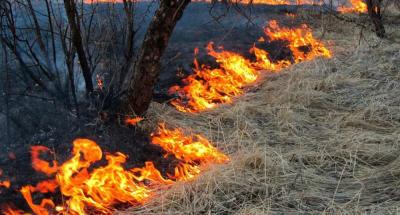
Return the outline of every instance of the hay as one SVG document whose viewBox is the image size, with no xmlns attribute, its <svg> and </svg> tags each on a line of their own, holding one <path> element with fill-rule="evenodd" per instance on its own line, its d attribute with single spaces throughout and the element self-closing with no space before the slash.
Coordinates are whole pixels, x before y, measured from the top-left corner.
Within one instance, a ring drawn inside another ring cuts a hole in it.
<svg viewBox="0 0 400 215">
<path fill-rule="evenodd" d="M 195 115 L 179 113 L 169 106 L 153 103 L 150 114 L 154 120 L 163 120 L 169 124 L 192 129 L 207 136 L 221 149 L 230 154 L 232 161 L 225 165 L 214 166 L 195 180 L 187 183 L 179 183 L 167 190 L 162 191 L 157 198 L 139 208 L 131 209 L 122 213 L 137 214 L 298 214 L 391 214 L 398 213 L 400 206 L 400 111 L 400 46 L 398 42 L 377 40 L 374 36 L 366 32 L 359 46 L 359 36 L 354 34 L 355 26 L 337 24 L 337 31 L 326 33 L 327 39 L 333 41 L 332 49 L 335 53 L 335 59 L 318 59 L 293 66 L 278 75 L 268 77 L 263 83 L 237 99 L 233 105 L 223 105 L 216 109 Z"/>
</svg>

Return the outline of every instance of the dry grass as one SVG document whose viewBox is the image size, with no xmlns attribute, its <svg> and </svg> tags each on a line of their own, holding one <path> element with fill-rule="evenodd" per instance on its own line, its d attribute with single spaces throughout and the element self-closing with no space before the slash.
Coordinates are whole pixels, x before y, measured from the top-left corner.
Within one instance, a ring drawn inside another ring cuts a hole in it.
<svg viewBox="0 0 400 215">
<path fill-rule="evenodd" d="M 400 43 L 394 39 L 381 41 L 368 32 L 364 32 L 365 39 L 360 41 L 354 26 L 337 23 L 336 30 L 325 34 L 327 40 L 332 40 L 335 55 L 334 59 L 320 59 L 295 65 L 278 75 L 270 75 L 257 87 L 238 99 L 233 105 L 225 105 L 211 111 L 193 115 L 179 113 L 167 105 L 153 104 L 150 115 L 156 120 L 166 121 L 169 125 L 187 128 L 205 135 L 221 149 L 230 154 L 231 162 L 224 165 L 214 166 L 192 182 L 177 184 L 167 190 L 162 191 L 156 199 L 141 207 L 126 212 L 130 214 L 233 214 L 239 215 L 260 214 L 393 214 L 400 213 L 400 95 Z M 389 34 L 396 34 L 396 26 L 388 28 Z"/>
</svg>

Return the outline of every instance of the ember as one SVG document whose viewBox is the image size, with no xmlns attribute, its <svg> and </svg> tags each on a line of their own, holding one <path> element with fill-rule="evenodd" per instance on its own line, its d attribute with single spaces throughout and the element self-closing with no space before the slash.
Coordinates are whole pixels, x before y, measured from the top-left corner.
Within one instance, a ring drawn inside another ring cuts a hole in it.
<svg viewBox="0 0 400 215">
<path fill-rule="evenodd" d="M 104 85 L 104 81 L 102 77 L 100 75 L 96 75 L 96 78 L 97 86 L 99 90 L 103 90 Z"/>
<path fill-rule="evenodd" d="M 125 123 L 129 125 L 135 125 L 139 122 L 143 120 L 145 118 L 139 117 L 136 117 L 132 118 L 127 118 L 125 119 Z"/>
</svg>

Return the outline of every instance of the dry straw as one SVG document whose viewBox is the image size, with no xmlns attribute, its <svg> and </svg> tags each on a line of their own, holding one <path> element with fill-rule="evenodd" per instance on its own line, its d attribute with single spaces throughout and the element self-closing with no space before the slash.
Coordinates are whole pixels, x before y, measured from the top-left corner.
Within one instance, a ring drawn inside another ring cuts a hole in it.
<svg viewBox="0 0 400 215">
<path fill-rule="evenodd" d="M 359 34 L 355 34 L 357 27 L 347 24 L 339 23 L 330 27 L 334 31 L 327 32 L 324 39 L 332 41 L 335 57 L 331 59 L 318 59 L 293 66 L 277 75 L 267 75 L 266 80 L 252 89 L 244 96 L 238 98 L 233 105 L 225 105 L 213 110 L 195 115 L 180 113 L 168 106 L 154 103 L 151 109 L 151 116 L 155 119 L 203 133 L 221 149 L 230 154 L 231 162 L 225 165 L 214 166 L 192 182 L 175 184 L 171 189 L 162 191 L 159 196 L 144 206 L 123 212 L 131 214 L 303 214 L 397 214 L 400 210 L 400 99 L 400 43 L 394 39 L 381 41 L 376 39 L 372 33 L 364 32 L 361 42 Z M 397 26 L 387 26 L 389 35 L 395 35 Z"/>
</svg>

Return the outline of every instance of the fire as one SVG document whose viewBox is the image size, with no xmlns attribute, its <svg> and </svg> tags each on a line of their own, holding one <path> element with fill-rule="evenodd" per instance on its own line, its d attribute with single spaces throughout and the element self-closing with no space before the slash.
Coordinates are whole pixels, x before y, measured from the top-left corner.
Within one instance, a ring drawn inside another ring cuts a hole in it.
<svg viewBox="0 0 400 215">
<path fill-rule="evenodd" d="M 39 158 L 40 154 L 43 153 L 48 153 L 52 154 L 51 150 L 44 146 L 32 146 L 31 149 L 32 166 L 36 171 L 45 173 L 47 175 L 51 175 L 57 171 L 57 164 L 54 160 L 50 166 L 50 163 Z"/>
<path fill-rule="evenodd" d="M 22 187 L 20 191 L 25 199 L 29 206 L 35 214 L 45 215 L 49 214 L 48 209 L 55 207 L 55 206 L 54 202 L 50 199 L 42 199 L 40 205 L 35 204 L 33 201 L 31 194 L 33 192 L 47 193 L 51 192 L 55 192 L 55 190 L 58 186 L 54 180 L 48 180 L 50 181 L 45 181 L 41 182 L 34 187 L 29 185 Z"/>
<path fill-rule="evenodd" d="M 362 0 L 350 0 L 350 2 L 351 6 L 344 6 L 338 7 L 338 9 L 337 10 L 342 13 L 367 13 L 368 9 L 367 8 L 367 4 Z"/>
<path fill-rule="evenodd" d="M 165 124 L 159 124 L 158 132 L 153 134 L 152 135 L 152 143 L 160 146 L 169 154 L 174 155 L 178 159 L 187 163 L 222 163 L 226 162 L 230 159 L 214 147 L 212 145 L 206 138 L 200 135 L 188 136 L 185 135 L 182 129 L 178 128 L 171 130 L 166 129 Z"/>
<path fill-rule="evenodd" d="M 259 4 L 278 5 L 295 5 L 312 4 L 310 5 L 317 4 L 321 4 L 321 1 L 317 0 L 239 0 L 235 1 L 236 0 L 232 1 L 235 2 L 243 4 Z"/>
<path fill-rule="evenodd" d="M 282 69 L 290 65 L 291 63 L 290 61 L 286 60 L 282 60 L 275 63 L 270 60 L 269 53 L 264 50 L 260 49 L 255 46 L 253 46 L 250 50 L 250 52 L 254 54 L 256 58 L 256 61 L 251 64 L 257 69 L 260 70 L 268 70 L 272 72 L 278 72 Z"/>
<path fill-rule="evenodd" d="M 5 215 L 18 215 L 27 214 L 25 213 L 21 210 L 15 208 L 9 204 L 3 204 L 5 205 L 1 205 L 1 213 Z"/>
<path fill-rule="evenodd" d="M 93 141 L 86 139 L 76 139 L 73 143 L 73 157 L 61 166 L 56 178 L 60 186 L 61 193 L 65 196 L 69 197 L 67 204 L 70 210 L 78 214 L 85 214 L 85 207 L 88 206 L 102 213 L 111 213 L 113 204 L 120 203 L 129 203 L 131 204 L 142 203 L 150 197 L 151 192 L 136 175 L 132 171 L 126 170 L 122 166 L 126 161 L 126 155 L 119 153 L 106 155 L 107 165 L 94 169 L 90 174 L 88 169 L 96 162 L 102 160 L 102 151 L 98 145 Z M 141 171 L 150 171 L 146 167 Z M 135 169 L 135 172 L 141 172 Z M 148 178 L 149 181 L 154 178 Z"/>
<path fill-rule="evenodd" d="M 145 119 L 141 117 L 135 117 L 133 118 L 127 118 L 125 119 L 125 123 L 129 125 L 135 125 L 139 122 Z"/>
<path fill-rule="evenodd" d="M 313 59 L 319 56 L 322 56 L 330 58 L 331 54 L 329 50 L 319 41 L 313 37 L 312 33 L 308 26 L 304 24 L 298 28 L 292 29 L 280 27 L 275 19 L 269 22 L 269 26 L 265 28 L 264 33 L 269 37 L 271 41 L 281 40 L 288 41 L 289 45 L 288 46 L 292 53 L 294 62 L 298 63 L 302 61 L 309 60 Z"/>
<path fill-rule="evenodd" d="M 257 4 L 276 5 L 301 5 L 308 4 L 315 5 L 319 5 L 323 3 L 323 1 L 319 0 L 231 0 L 228 2 L 235 4 Z M 192 0 L 192 2 L 204 2 L 211 3 L 214 1 L 212 0 Z M 222 1 L 217 1 L 220 2 Z"/>
<path fill-rule="evenodd" d="M 173 174 L 166 179 L 151 161 L 145 162 L 145 166 L 140 168 L 127 169 L 123 167 L 128 157 L 120 152 L 105 155 L 106 164 L 100 167 L 96 164 L 103 159 L 103 153 L 101 149 L 94 141 L 87 139 L 76 139 L 73 143 L 72 157 L 61 165 L 54 161 L 50 163 L 39 158 L 39 153 L 54 153 L 49 149 L 43 146 L 33 146 L 31 150 L 32 164 L 37 171 L 45 173 L 49 176 L 55 174 L 54 179 L 44 180 L 35 186 L 27 185 L 22 187 L 20 191 L 33 212 L 40 215 L 55 214 L 87 214 L 89 210 L 101 214 L 110 214 L 114 210 L 113 206 L 123 203 L 131 205 L 143 204 L 155 195 L 155 190 L 167 185 L 171 185 L 176 181 L 183 181 L 191 179 L 198 175 L 203 167 L 212 163 L 222 163 L 230 160 L 227 156 L 217 150 L 207 139 L 200 135 L 185 135 L 182 129 L 177 128 L 172 130 L 167 129 L 164 124 L 160 124 L 157 132 L 152 135 L 152 144 L 158 145 L 163 148 L 168 155 L 173 155 L 179 162 Z M 56 205 L 51 198 L 43 198 L 39 204 L 34 203 L 32 196 L 35 193 L 53 193 L 59 190 L 66 200 L 63 205 Z M 3 214 L 21 214 L 24 213 L 8 206 L 2 209 Z"/>
<path fill-rule="evenodd" d="M 229 2 L 236 4 L 258 4 L 279 5 L 295 5 L 312 4 L 314 5 L 319 4 L 317 5 L 324 3 L 320 0 L 232 0 Z M 86 4 L 107 3 L 123 3 L 123 0 L 84 0 L 82 1 Z M 214 1 L 210 0 L 192 0 L 192 2 L 203 2 L 210 3 Z M 133 0 L 133 2 L 149 2 L 152 0 Z"/>
<path fill-rule="evenodd" d="M 214 69 L 206 65 L 200 65 L 195 57 L 194 62 L 194 73 L 183 79 L 184 86 L 174 86 L 169 89 L 169 94 L 175 94 L 179 97 L 170 102 L 176 109 L 182 112 L 189 112 L 193 113 L 213 108 L 220 103 L 231 103 L 234 97 L 243 94 L 243 88 L 248 85 L 256 82 L 260 75 L 260 71 L 265 70 L 273 72 L 277 72 L 293 63 L 297 63 L 306 60 L 310 60 L 318 56 L 331 57 L 331 53 L 321 42 L 314 38 L 310 29 L 305 25 L 295 29 L 283 28 L 278 25 L 277 21 L 273 20 L 269 24 L 263 31 L 271 41 L 282 40 L 287 41 L 289 50 L 291 50 L 293 57 L 292 61 L 288 60 L 272 61 L 267 51 L 258 48 L 254 46 L 249 51 L 255 55 L 256 60 L 252 62 L 241 55 L 236 53 L 223 50 L 215 51 L 212 42 L 207 45 L 208 54 L 214 58 L 220 67 Z M 261 37 L 257 42 L 265 42 L 265 38 Z"/>
<path fill-rule="evenodd" d="M 0 187 L 10 188 L 9 187 L 11 186 L 11 182 L 7 180 L 5 181 L 0 181 Z"/>
<path fill-rule="evenodd" d="M 229 157 L 219 151 L 204 137 L 200 135 L 189 136 L 185 136 L 183 130 L 178 128 L 171 130 L 166 129 L 164 124 L 159 124 L 159 128 L 157 133 L 152 134 L 152 143 L 158 145 L 164 149 L 168 153 L 164 156 L 173 155 L 177 159 L 181 161 L 175 168 L 174 175 L 168 175 L 173 179 L 181 181 L 184 181 L 192 179 L 201 173 L 201 165 L 205 165 L 211 163 L 223 163 L 229 161 Z"/>
<path fill-rule="evenodd" d="M 169 93 L 176 93 L 183 99 L 177 99 L 170 102 L 179 110 L 185 112 L 194 112 L 212 108 L 218 103 L 231 103 L 233 96 L 240 95 L 242 92 L 242 87 L 255 81 L 258 76 L 258 71 L 253 67 L 251 62 L 242 56 L 236 53 L 222 50 L 218 52 L 214 50 L 212 41 L 207 45 L 208 54 L 214 57 L 221 67 L 213 69 L 205 65 L 199 66 L 196 58 L 194 61 L 195 66 L 194 70 L 194 74 L 187 77 L 182 81 L 185 83 L 184 87 L 175 86 L 169 89 Z"/>
<path fill-rule="evenodd" d="M 2 187 L 9 188 L 11 186 L 11 182 L 8 180 L 4 181 L 0 181 L 0 189 Z M 3 173 L 2 169 L 1 168 L 0 171 L 0 177 Z"/>
</svg>

